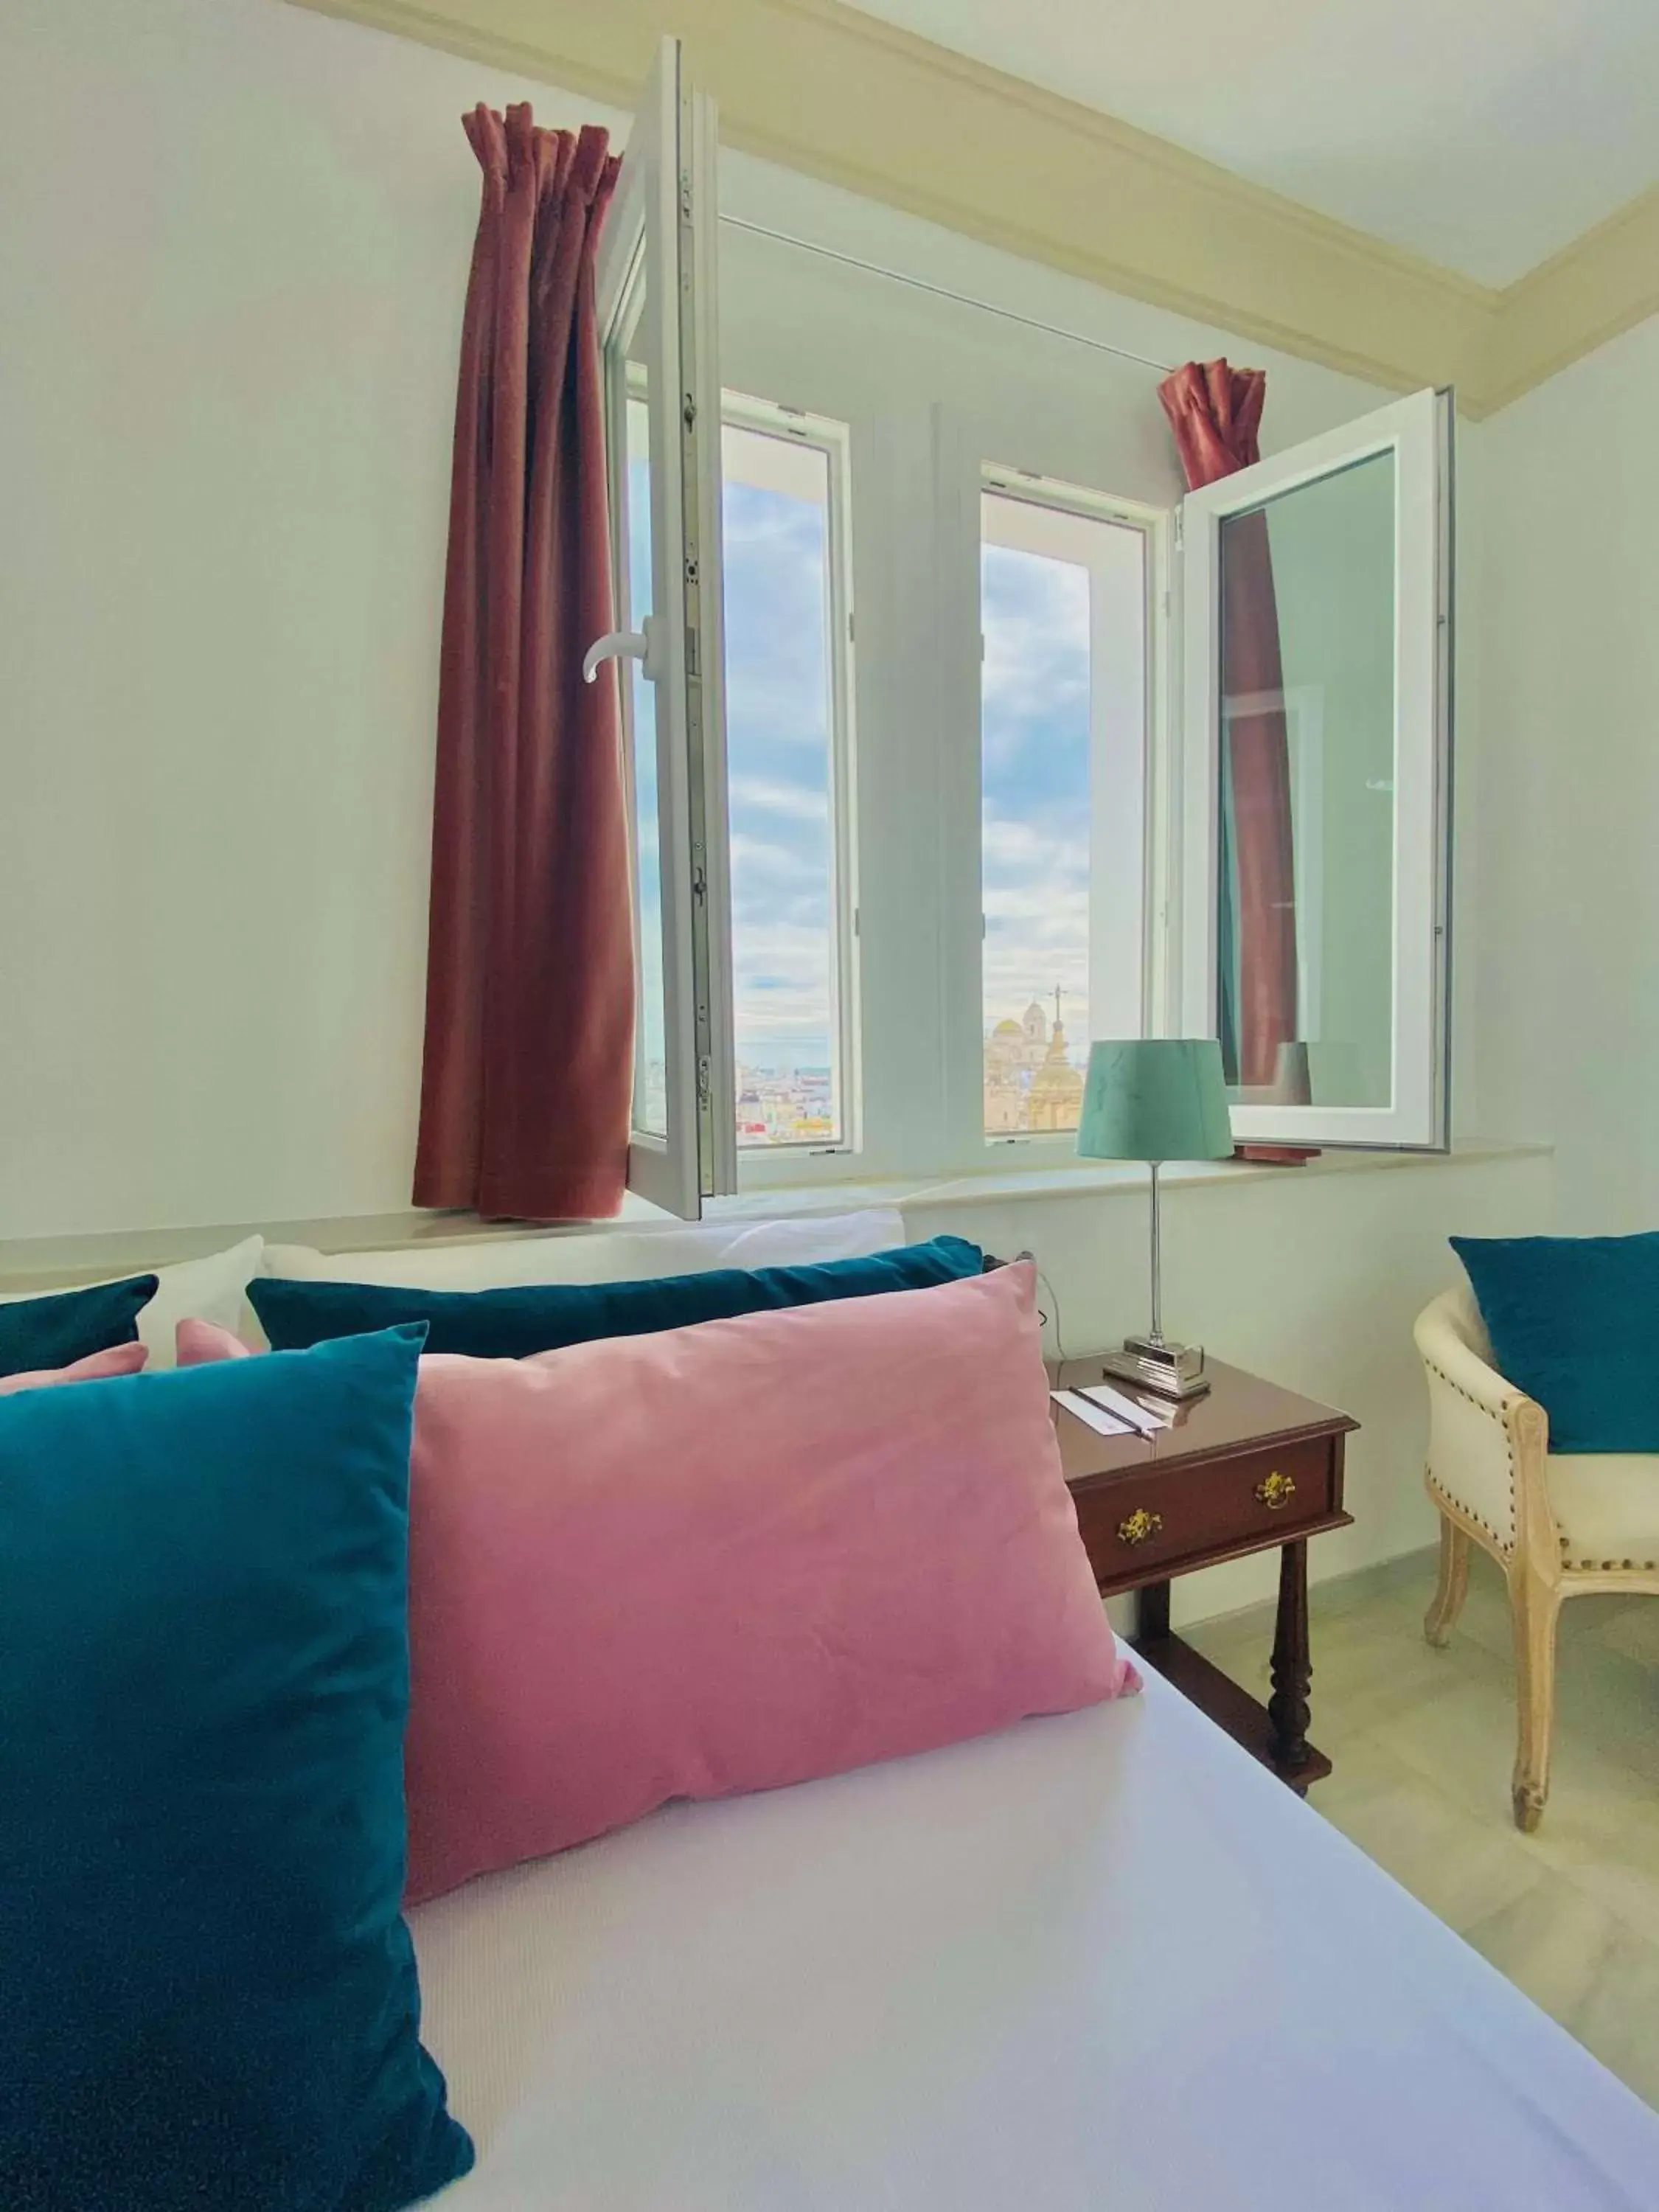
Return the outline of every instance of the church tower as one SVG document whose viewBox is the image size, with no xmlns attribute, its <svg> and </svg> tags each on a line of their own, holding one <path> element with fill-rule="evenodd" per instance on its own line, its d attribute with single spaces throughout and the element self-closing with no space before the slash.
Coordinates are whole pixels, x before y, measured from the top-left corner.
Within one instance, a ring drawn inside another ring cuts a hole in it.
<svg viewBox="0 0 1659 2212">
<path fill-rule="evenodd" d="M 1066 1060 L 1066 1035 L 1061 1017 L 1061 990 L 1055 988 L 1055 1017 L 1044 1059 L 1033 1077 L 1030 1094 L 1028 1127 L 1032 1130 L 1071 1130 L 1078 1126 L 1084 1088 L 1084 1075 Z"/>
</svg>

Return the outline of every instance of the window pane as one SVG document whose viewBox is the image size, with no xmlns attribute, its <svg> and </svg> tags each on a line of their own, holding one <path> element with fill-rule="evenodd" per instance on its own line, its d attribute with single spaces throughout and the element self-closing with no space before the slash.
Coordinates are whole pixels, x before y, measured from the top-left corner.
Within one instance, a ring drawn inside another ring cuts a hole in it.
<svg viewBox="0 0 1659 2212">
<path fill-rule="evenodd" d="M 727 758 L 738 1144 L 750 1147 L 840 1143 L 843 1133 L 842 1075 L 838 986 L 831 618 L 830 464 L 825 451 L 800 441 L 727 424 L 722 440 Z"/>
<path fill-rule="evenodd" d="M 665 1027 L 665 1008 L 659 823 L 655 686 L 645 678 L 640 660 L 631 659 L 623 663 L 634 789 L 636 919 L 638 945 L 636 1044 L 633 1126 L 648 1133 L 665 1137 L 667 1131 Z M 652 609 L 651 489 L 647 406 L 644 396 L 629 396 L 627 404 L 627 543 L 623 569 L 629 604 L 618 611 L 618 627 L 639 629 Z M 645 372 L 637 367 L 632 373 L 636 383 Z"/>
<path fill-rule="evenodd" d="M 1392 1102 L 1395 673 L 1395 457 L 1383 453 L 1220 523 L 1221 720 L 1217 1000 L 1225 1071 L 1234 1097 L 1249 1102 L 1387 1108 Z"/>
<path fill-rule="evenodd" d="M 981 504 L 984 1127 L 988 1136 L 1076 1128 L 1091 1033 L 1091 857 L 1110 850 L 1111 823 L 1102 823 L 1103 745 L 1127 744 L 1138 764 L 1144 736 L 1145 544 L 1140 532 L 1094 517 L 987 492 Z"/>
</svg>

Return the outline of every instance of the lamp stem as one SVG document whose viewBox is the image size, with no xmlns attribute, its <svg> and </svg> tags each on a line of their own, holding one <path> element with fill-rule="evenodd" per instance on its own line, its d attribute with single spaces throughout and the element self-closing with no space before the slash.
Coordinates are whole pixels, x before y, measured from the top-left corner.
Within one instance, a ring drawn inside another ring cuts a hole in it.
<svg viewBox="0 0 1659 2212">
<path fill-rule="evenodd" d="M 1161 1323 L 1161 1258 L 1159 1162 L 1149 1163 L 1151 1172 L 1151 1245 L 1152 1312 L 1151 1341 L 1156 1346 L 1163 1343 Z"/>
</svg>

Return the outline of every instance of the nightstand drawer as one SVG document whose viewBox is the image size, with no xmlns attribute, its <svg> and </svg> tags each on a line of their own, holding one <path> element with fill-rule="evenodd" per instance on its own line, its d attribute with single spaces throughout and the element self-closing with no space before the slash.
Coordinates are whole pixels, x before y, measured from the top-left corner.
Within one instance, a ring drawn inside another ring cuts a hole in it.
<svg viewBox="0 0 1659 2212">
<path fill-rule="evenodd" d="M 1337 1458 L 1328 1440 L 1318 1437 L 1197 1464 L 1144 1469 L 1081 1482 L 1073 1487 L 1080 1531 L 1102 1590 L 1132 1587 L 1148 1579 L 1149 1568 L 1168 1574 L 1184 1566 L 1284 1542 L 1304 1530 L 1328 1523 L 1340 1513 Z"/>
</svg>

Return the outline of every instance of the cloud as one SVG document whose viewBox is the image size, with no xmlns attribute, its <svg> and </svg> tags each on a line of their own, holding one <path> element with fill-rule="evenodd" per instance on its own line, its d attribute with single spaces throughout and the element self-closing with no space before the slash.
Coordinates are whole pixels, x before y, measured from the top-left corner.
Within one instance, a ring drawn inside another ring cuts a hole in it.
<svg viewBox="0 0 1659 2212">
<path fill-rule="evenodd" d="M 828 931 L 775 922 L 758 926 L 739 937 L 734 931 L 733 1006 L 740 1054 L 745 1038 L 756 1042 L 791 1032 L 822 1038 L 831 1030 L 831 948 Z"/>
<path fill-rule="evenodd" d="M 726 689 L 735 1023 L 739 1052 L 819 1054 L 831 1030 L 833 961 L 826 525 L 822 507 L 784 494 L 728 482 L 724 511 L 726 582 Z M 1086 1037 L 1089 945 L 1090 582 L 1076 564 L 991 547 L 983 559 L 983 980 L 988 1024 L 1063 987 L 1066 1026 L 1073 1044 Z"/>
<path fill-rule="evenodd" d="M 1000 772 L 1040 773 L 1044 754 L 1052 755 L 1056 742 L 1088 744 L 1090 710 L 1090 581 L 1087 571 L 1073 562 L 995 546 L 983 548 L 981 568 L 983 654 L 981 694 L 987 780 L 993 782 Z"/>
<path fill-rule="evenodd" d="M 728 752 L 735 773 L 776 775 L 781 756 L 800 750 L 821 759 L 828 740 L 830 691 L 827 652 L 827 517 L 822 507 L 784 493 L 727 482 L 723 507 Z"/>
<path fill-rule="evenodd" d="M 1086 1036 L 1090 917 L 1087 814 L 1079 820 L 1076 810 L 1045 810 L 1044 819 L 1014 817 L 1000 812 L 988 802 L 984 813 L 982 999 L 986 1025 L 1008 1016 L 1017 1018 L 1034 997 L 1049 1009 L 1054 986 L 1062 986 L 1068 1037 Z"/>
<path fill-rule="evenodd" d="M 726 580 L 727 753 L 732 916 L 734 1020 L 739 1055 L 796 1037 L 816 1057 L 832 1026 L 833 919 L 832 915 L 826 515 L 820 505 L 782 493 L 727 481 L 723 514 Z"/>
<path fill-rule="evenodd" d="M 723 509 L 726 601 L 727 764 L 732 911 L 733 1004 L 738 1049 L 789 1055 L 792 1044 L 813 1060 L 821 1058 L 832 1030 L 833 933 L 830 898 L 831 865 L 826 515 L 821 506 L 788 495 L 727 481 Z M 642 751 L 637 848 L 647 875 L 655 873 L 656 842 L 652 703 L 647 686 L 640 704 L 635 745 Z M 631 471 L 632 574 L 636 612 L 648 603 L 648 483 L 643 469 Z M 660 1021 L 647 1010 L 648 1025 L 660 1053 Z M 647 887 L 646 926 L 659 926 Z"/>
<path fill-rule="evenodd" d="M 734 824 L 754 814 L 784 817 L 787 820 L 826 825 L 829 816 L 829 793 L 824 785 L 792 784 L 748 775 L 728 776 L 728 799 L 731 815 Z"/>
<path fill-rule="evenodd" d="M 1073 811 L 1061 814 L 1059 819 L 1017 819 L 999 812 L 988 799 L 984 805 L 982 819 L 982 866 L 987 883 L 1006 878 L 1012 881 L 1087 874 L 1090 829 L 1086 818 L 1079 822 Z M 1055 810 L 1045 810 L 1045 817 Z"/>
<path fill-rule="evenodd" d="M 982 1000 L 986 1025 L 1020 1014 L 1034 998 L 1052 1015 L 1052 991 L 1061 986 L 1068 1036 L 1074 1042 L 1088 1032 L 1091 702 L 1090 584 L 1087 572 L 1075 563 L 988 546 L 983 556 L 982 790 Z"/>
</svg>

